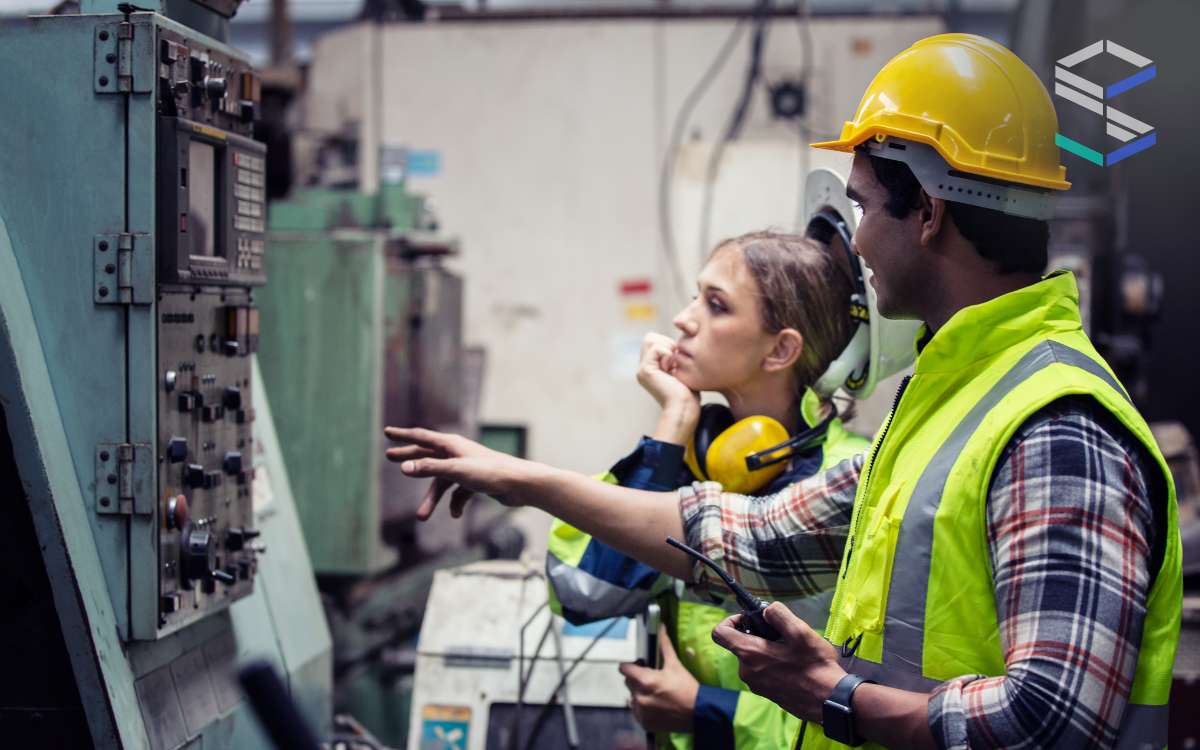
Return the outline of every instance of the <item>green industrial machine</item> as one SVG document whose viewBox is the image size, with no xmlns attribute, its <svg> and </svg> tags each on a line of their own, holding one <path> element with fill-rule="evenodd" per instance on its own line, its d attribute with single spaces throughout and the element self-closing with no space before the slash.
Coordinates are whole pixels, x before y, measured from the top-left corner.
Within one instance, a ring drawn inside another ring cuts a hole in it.
<svg viewBox="0 0 1200 750">
<path fill-rule="evenodd" d="M 385 184 L 374 196 L 347 190 L 307 189 L 271 206 L 267 256 L 273 282 L 259 297 L 264 325 L 277 334 L 261 344 L 266 388 L 276 402 L 304 407 L 278 412 L 285 453 L 297 490 L 297 504 L 316 572 L 336 586 L 369 576 L 461 545 L 465 529 L 460 523 L 422 528 L 419 542 L 410 534 L 417 498 L 425 483 L 410 480 L 383 458 L 385 424 L 472 428 L 463 424 L 469 354 L 462 349 L 461 279 L 444 268 L 440 260 L 456 251 L 455 245 L 422 228 L 424 202 L 400 184 Z"/>
<path fill-rule="evenodd" d="M 334 640 L 335 708 L 355 715 L 382 741 L 397 748 L 406 745 L 416 638 L 435 569 L 490 557 L 519 555 L 522 539 L 498 520 L 499 509 L 479 502 L 472 524 L 437 518 L 415 531 L 415 509 L 428 482 L 406 478 L 384 458 L 384 425 L 421 425 L 477 435 L 476 415 L 483 354 L 462 344 L 462 281 L 442 263 L 457 250 L 455 243 L 438 237 L 423 201 L 400 182 L 382 184 L 375 194 L 328 188 L 307 188 L 271 205 L 266 261 L 272 281 L 257 297 L 266 332 L 260 352 L 265 388 L 276 408 L 276 422 Z"/>
<path fill-rule="evenodd" d="M 244 56 L 222 42 L 240 0 L 139 0 L 139 6 L 84 0 L 81 14 L 26 19 L 0 24 L 0 139 L 7 145 L 0 154 L 0 423 L 0 634 L 10 646 L 0 693 L 0 747 L 173 749 L 268 747 L 233 679 L 234 666 L 251 655 L 275 662 L 295 699 L 324 736 L 331 730 L 331 643 L 254 356 L 261 340 L 256 298 L 265 282 L 265 148 L 251 138 L 260 100 L 260 81 Z"/>
</svg>

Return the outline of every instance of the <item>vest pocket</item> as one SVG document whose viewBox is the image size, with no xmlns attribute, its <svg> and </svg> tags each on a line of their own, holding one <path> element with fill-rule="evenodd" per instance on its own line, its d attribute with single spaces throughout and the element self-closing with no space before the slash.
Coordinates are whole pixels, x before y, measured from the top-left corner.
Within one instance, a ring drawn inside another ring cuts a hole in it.
<svg viewBox="0 0 1200 750">
<path fill-rule="evenodd" d="M 902 514 L 894 512 L 895 501 L 901 493 L 903 482 L 897 482 L 885 488 L 879 503 L 871 509 L 861 538 L 855 540 L 853 567 L 845 583 L 847 589 L 843 599 L 842 614 L 855 632 L 881 633 Z"/>
</svg>

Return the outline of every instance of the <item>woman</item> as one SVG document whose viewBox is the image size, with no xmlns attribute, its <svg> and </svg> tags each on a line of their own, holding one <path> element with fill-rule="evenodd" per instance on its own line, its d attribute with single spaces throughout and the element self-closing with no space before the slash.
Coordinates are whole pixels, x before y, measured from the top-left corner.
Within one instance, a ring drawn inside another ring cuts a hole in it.
<svg viewBox="0 0 1200 750">
<path fill-rule="evenodd" d="M 847 310 L 854 287 L 844 247 L 830 247 L 813 238 L 759 231 L 720 243 L 699 275 L 697 296 L 674 320 L 679 340 L 649 333 L 643 344 L 638 380 L 662 408 L 655 431 L 609 471 L 604 480 L 634 488 L 667 491 L 703 478 L 700 468 L 715 469 L 689 448 L 701 419 L 700 391 L 718 391 L 729 405 L 727 421 L 766 416 L 785 426 L 789 435 L 807 437 L 779 471 L 748 494 L 767 495 L 864 450 L 868 442 L 845 431 L 829 401 L 810 388 L 846 347 L 856 327 Z M 657 599 L 667 631 L 660 635 L 661 670 L 627 664 L 620 667 L 632 692 L 631 706 L 645 728 L 660 734 L 660 745 L 684 749 L 782 747 L 795 734 L 799 720 L 747 689 L 737 676 L 738 659 L 711 641 L 711 629 L 729 614 L 709 599 L 558 520 L 551 529 L 547 563 L 553 609 L 575 623 L 640 612 Z M 793 609 L 819 630 L 825 622 L 828 598 L 797 602 Z M 713 407 L 706 407 L 706 421 L 712 421 Z"/>
</svg>

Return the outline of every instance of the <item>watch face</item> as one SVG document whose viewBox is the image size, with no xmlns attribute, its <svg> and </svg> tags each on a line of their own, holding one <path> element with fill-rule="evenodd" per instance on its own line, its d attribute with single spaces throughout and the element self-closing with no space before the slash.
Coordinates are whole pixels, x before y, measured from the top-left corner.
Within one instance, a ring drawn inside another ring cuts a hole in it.
<svg viewBox="0 0 1200 750">
<path fill-rule="evenodd" d="M 824 734 L 830 739 L 849 745 L 856 745 L 856 739 L 853 735 L 852 711 L 850 707 L 842 705 L 831 700 L 826 700 L 823 706 L 823 726 Z"/>
</svg>

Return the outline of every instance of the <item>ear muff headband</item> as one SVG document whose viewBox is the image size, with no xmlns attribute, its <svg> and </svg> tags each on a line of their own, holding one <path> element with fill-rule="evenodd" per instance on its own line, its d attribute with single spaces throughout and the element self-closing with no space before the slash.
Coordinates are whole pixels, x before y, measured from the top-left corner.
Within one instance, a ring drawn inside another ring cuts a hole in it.
<svg viewBox="0 0 1200 750">
<path fill-rule="evenodd" d="M 854 287 L 855 296 L 861 298 L 865 310 L 866 293 L 864 276 L 860 260 L 853 250 L 852 245 L 852 234 L 846 221 L 835 211 L 831 209 L 824 209 L 812 215 L 807 226 L 806 234 L 811 237 L 827 244 L 831 235 L 821 231 L 818 227 L 824 225 L 838 235 L 843 243 L 843 248 L 848 260 L 848 266 Z"/>
<path fill-rule="evenodd" d="M 730 410 L 722 404 L 706 404 L 701 407 L 701 412 L 694 433 L 691 449 L 692 456 L 696 464 L 693 468 L 693 473 L 704 479 L 708 478 L 707 454 L 714 441 L 733 425 L 735 421 Z"/>
<path fill-rule="evenodd" d="M 834 232 L 841 238 L 848 261 L 854 291 L 849 302 L 848 314 L 856 324 L 855 331 L 846 347 L 831 364 L 812 387 L 819 393 L 827 397 L 843 385 L 853 388 L 861 387 L 866 380 L 870 357 L 870 312 L 861 261 L 852 249 L 852 235 L 847 223 L 838 212 L 828 207 L 813 214 L 807 226 L 806 235 L 827 244 Z"/>
</svg>

